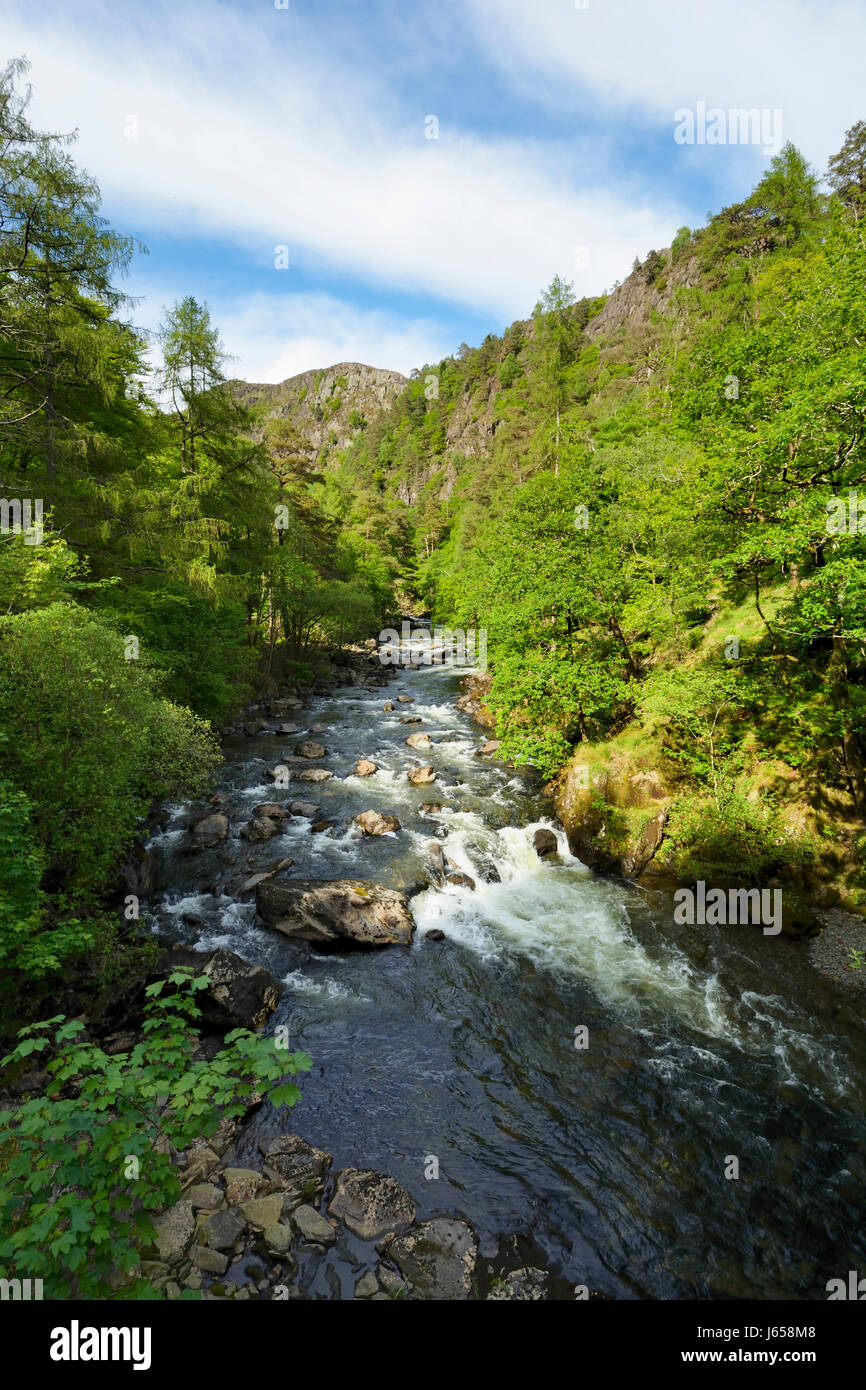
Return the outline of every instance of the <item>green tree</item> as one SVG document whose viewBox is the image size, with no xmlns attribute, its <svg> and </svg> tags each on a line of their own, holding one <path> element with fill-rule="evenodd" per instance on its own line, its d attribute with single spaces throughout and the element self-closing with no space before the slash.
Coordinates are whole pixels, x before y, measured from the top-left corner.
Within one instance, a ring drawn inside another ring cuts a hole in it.
<svg viewBox="0 0 866 1390">
<path fill-rule="evenodd" d="M 828 162 L 827 181 L 838 198 L 859 216 L 866 198 L 866 121 L 857 121 L 846 133 L 842 147 Z"/>
<path fill-rule="evenodd" d="M 543 456 L 552 461 L 555 473 L 559 473 L 562 432 L 562 417 L 567 397 L 567 370 L 572 357 L 573 329 L 570 312 L 576 301 L 572 284 L 556 275 L 541 296 L 534 309 L 535 349 L 533 356 L 533 378 L 531 388 L 535 404 L 542 418 L 541 436 Z"/>
</svg>

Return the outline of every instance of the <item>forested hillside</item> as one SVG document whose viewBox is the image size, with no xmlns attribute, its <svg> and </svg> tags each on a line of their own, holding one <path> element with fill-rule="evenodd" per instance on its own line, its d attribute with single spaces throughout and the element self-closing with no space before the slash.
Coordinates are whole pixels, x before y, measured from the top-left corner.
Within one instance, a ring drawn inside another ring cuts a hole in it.
<svg viewBox="0 0 866 1390">
<path fill-rule="evenodd" d="M 461 116 L 415 118 L 405 90 L 436 77 L 465 5 L 405 64 L 406 17 L 388 4 L 338 19 L 284 5 L 219 15 L 212 47 L 235 99 L 210 120 L 223 91 L 190 56 L 201 38 L 185 13 L 173 42 L 195 100 L 173 107 L 140 89 L 142 117 L 115 118 L 116 65 L 100 15 L 91 70 L 112 83 L 79 118 L 114 208 L 170 246 L 141 301 L 124 292 L 147 247 L 110 223 L 72 135 L 37 128 L 24 58 L 0 69 L 0 1298 L 85 1299 L 575 1301 L 661 1301 L 862 1298 L 866 943 L 866 121 L 849 128 L 824 172 L 778 135 L 754 189 L 657 250 L 642 246 L 626 279 L 589 299 L 558 273 L 530 304 L 582 209 L 605 247 L 637 176 L 602 197 L 569 162 L 538 78 L 544 138 L 497 102 L 515 76 L 501 60 Z M 283 382 L 241 381 L 228 366 L 246 342 L 244 375 L 278 375 L 312 341 L 347 359 L 377 333 L 381 353 L 431 351 L 478 323 L 477 310 L 528 316 L 406 376 L 390 363 L 316 362 Z M 655 104 L 646 104 L 640 156 L 659 158 L 653 205 L 681 180 L 683 201 L 758 163 L 756 150 L 700 183 L 701 150 L 664 162 Z M 399 71 L 399 100 L 350 120 L 356 94 L 329 76 L 332 49 L 372 96 Z M 269 242 L 282 218 L 299 247 L 292 278 L 271 291 Z M 450 77 L 479 72 L 487 15 Z M 115 26 L 131 44 L 170 15 Z M 262 42 L 253 65 L 234 68 L 249 33 Z M 223 331 L 197 286 L 219 286 Z M 167 66 L 148 53 L 141 74 L 168 83 Z M 296 328 L 289 354 L 272 328 L 286 316 Z M 656 237 L 656 207 L 627 223 Z M 796 1332 L 781 1319 L 765 1321 L 768 1340 Z M 309 53 L 317 101 L 297 79 Z M 499 223 L 496 266 L 477 285 Z M 376 46 L 375 9 L 393 43 Z M 415 626 L 398 650 L 388 631 Z"/>
<path fill-rule="evenodd" d="M 866 356 L 866 248 L 862 222 L 866 126 L 851 130 L 829 170 L 830 195 L 793 146 L 786 146 L 751 193 L 695 230 L 682 227 L 668 250 L 652 250 L 608 298 L 576 303 L 569 285 L 555 278 L 528 321 L 419 371 L 402 397 L 347 449 L 340 475 L 354 490 L 378 489 L 384 507 L 404 501 L 414 532 L 402 560 L 438 622 L 487 630 L 492 676 L 486 702 L 507 753 L 555 775 L 574 754 L 579 774 L 561 788 L 578 820 L 596 815 L 613 772 L 654 771 L 672 794 L 666 847 L 684 869 L 690 860 L 765 874 L 823 859 L 859 879 L 863 853 L 866 624 Z M 642 829 L 647 809 L 614 794 L 606 835 L 629 842 L 631 809 Z"/>
</svg>

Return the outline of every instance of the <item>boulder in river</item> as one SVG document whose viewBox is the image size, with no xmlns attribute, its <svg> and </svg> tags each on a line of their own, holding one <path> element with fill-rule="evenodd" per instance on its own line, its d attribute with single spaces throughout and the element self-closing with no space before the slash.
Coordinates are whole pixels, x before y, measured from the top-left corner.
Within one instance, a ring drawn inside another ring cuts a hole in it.
<svg viewBox="0 0 866 1390">
<path fill-rule="evenodd" d="M 360 759 L 356 764 L 354 768 L 355 775 L 362 776 L 369 776 L 378 771 L 378 765 L 374 762 L 368 759 Z"/>
<path fill-rule="evenodd" d="M 488 741 L 477 750 L 476 756 L 487 756 L 497 752 L 501 745 L 501 741 L 494 739 Z"/>
<path fill-rule="evenodd" d="M 241 829 L 240 833 L 242 837 L 252 842 L 264 841 L 280 833 L 280 823 L 265 816 L 255 816 Z"/>
<path fill-rule="evenodd" d="M 292 866 L 294 861 L 290 858 L 285 857 L 275 861 L 265 869 L 257 872 L 245 879 L 241 887 L 241 892 L 247 892 L 256 887 L 258 883 L 262 882 L 276 873 L 288 867 Z"/>
<path fill-rule="evenodd" d="M 312 820 L 316 820 L 319 816 L 320 808 L 313 803 L 302 801 L 295 801 L 290 804 L 289 808 L 291 816 L 301 817 Z"/>
<path fill-rule="evenodd" d="M 229 824 L 228 819 L 223 813 L 215 813 L 203 819 L 193 826 L 191 833 L 193 848 L 203 848 L 212 846 L 224 840 L 228 834 Z"/>
<path fill-rule="evenodd" d="M 329 881 L 264 881 L 256 888 L 256 905 L 259 918 L 264 925 L 291 938 L 306 940 L 317 946 L 335 949 L 356 947 L 369 948 L 410 944 L 415 925 L 405 893 L 360 880 L 344 879 Z"/>
<path fill-rule="evenodd" d="M 434 817 L 440 815 L 442 811 L 442 803 L 423 803 L 420 808 L 419 814 L 424 817 Z"/>
<path fill-rule="evenodd" d="M 265 775 L 269 780 L 274 782 L 281 786 L 287 786 L 292 779 L 294 775 L 285 762 L 265 769 Z"/>
<path fill-rule="evenodd" d="M 328 1207 L 329 1214 L 343 1221 L 348 1228 L 363 1241 L 375 1241 L 389 1233 L 398 1233 L 409 1229 L 415 1220 L 415 1207 L 410 1196 L 393 1178 L 373 1170 L 345 1169 L 337 1175 L 337 1187 Z"/>
<path fill-rule="evenodd" d="M 399 703 L 413 703 L 415 698 L 410 696 L 404 695 L 400 695 L 396 697 Z"/>
<path fill-rule="evenodd" d="M 474 890 L 476 885 L 474 879 L 462 870 L 458 864 L 445 854 L 442 843 L 436 839 L 427 843 L 428 862 L 427 869 L 428 878 L 441 887 L 446 881 L 458 886 L 464 886 Z"/>
<path fill-rule="evenodd" d="M 283 820 L 288 814 L 287 808 L 283 805 L 276 803 L 261 803 L 253 808 L 252 815 L 255 818 L 264 818 L 279 821 Z"/>
<path fill-rule="evenodd" d="M 222 947 L 209 955 L 178 947 L 170 955 L 170 966 L 191 965 L 198 975 L 203 974 L 209 977 L 208 989 L 197 992 L 196 1003 L 201 1012 L 202 1022 L 212 1030 L 222 1033 L 238 1027 L 255 1028 L 260 1026 L 275 1008 L 283 988 L 266 969 L 251 965 L 232 952 Z"/>
<path fill-rule="evenodd" d="M 416 733 L 409 736 L 406 740 L 406 744 L 410 747 L 416 750 L 428 750 L 431 746 L 431 740 L 429 735 L 425 733 Z"/>
<path fill-rule="evenodd" d="M 286 1205 L 297 1206 L 304 1202 L 311 1203 L 319 1201 L 323 1191 L 324 1179 L 331 1165 L 331 1156 L 324 1151 L 316 1149 L 297 1135 L 285 1134 L 260 1141 L 259 1150 L 263 1157 L 263 1170 L 266 1177 L 283 1191 Z"/>
<path fill-rule="evenodd" d="M 451 1301 L 468 1299 L 472 1290 L 472 1282 L 477 1260 L 477 1244 L 474 1234 L 468 1224 L 454 1217 L 437 1217 L 387 1241 L 382 1249 L 412 1286 L 411 1298 L 435 1301 Z"/>
<path fill-rule="evenodd" d="M 325 1217 L 320 1214 L 316 1209 L 305 1202 L 294 1210 L 291 1218 L 292 1224 L 301 1238 L 308 1243 L 329 1246 L 334 1244 L 336 1240 L 336 1232 Z"/>
<path fill-rule="evenodd" d="M 246 1234 L 247 1224 L 242 1214 L 237 1208 L 229 1207 L 211 1214 L 200 1222 L 200 1232 L 208 1247 L 219 1252 L 231 1251 Z"/>
<path fill-rule="evenodd" d="M 295 752 L 299 756 L 308 759 L 318 759 L 326 756 L 326 750 L 324 746 L 315 740 L 305 740 L 296 746 Z"/>
<path fill-rule="evenodd" d="M 541 859 L 558 852 L 557 837 L 551 829 L 541 828 L 534 833 L 533 840 L 533 846 L 537 854 Z"/>
<path fill-rule="evenodd" d="M 316 783 L 330 780 L 333 776 L 332 772 L 322 769 L 308 769 L 297 774 L 297 780 Z"/>
<path fill-rule="evenodd" d="M 411 716 L 400 716 L 398 722 L 409 725 L 422 724 L 424 720 L 419 716 L 413 715 Z"/>
<path fill-rule="evenodd" d="M 462 886 L 474 891 L 476 886 L 475 881 L 472 877 L 460 870 L 453 870 L 447 873 L 446 878 L 448 882 L 455 886 Z"/>
<path fill-rule="evenodd" d="M 428 872 L 433 881 L 440 884 L 444 881 L 446 869 L 446 858 L 442 844 L 437 839 L 427 843 L 428 862 Z"/>
<path fill-rule="evenodd" d="M 357 815 L 352 821 L 352 825 L 357 826 L 364 836 L 377 836 L 389 833 L 395 833 L 401 829 L 401 824 L 396 816 L 381 813 L 374 810 L 368 810 Z"/>
<path fill-rule="evenodd" d="M 394 706 L 391 701 L 386 701 L 383 705 L 383 711 L 388 713 L 393 712 Z"/>
<path fill-rule="evenodd" d="M 409 782 L 413 785 L 426 785 L 436 781 L 436 773 L 434 769 L 430 764 L 419 768 L 408 769 L 407 775 Z"/>
</svg>

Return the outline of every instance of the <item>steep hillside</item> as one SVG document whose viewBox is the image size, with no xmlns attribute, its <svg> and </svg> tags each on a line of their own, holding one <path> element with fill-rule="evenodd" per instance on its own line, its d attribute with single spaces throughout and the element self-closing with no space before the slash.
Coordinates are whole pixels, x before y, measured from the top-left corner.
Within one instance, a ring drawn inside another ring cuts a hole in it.
<svg viewBox="0 0 866 1390">
<path fill-rule="evenodd" d="M 420 371 L 344 450 L 335 471 L 390 534 L 402 534 L 403 579 L 440 622 L 486 630 L 491 670 L 484 701 L 506 754 L 554 776 L 571 767 L 561 805 L 582 848 L 601 836 L 609 861 L 626 867 L 657 854 L 677 870 L 766 882 L 776 875 L 810 888 L 829 875 L 853 903 L 866 903 L 866 699 L 863 555 L 866 472 L 863 364 L 864 249 L 855 207 L 826 198 L 796 149 L 788 145 L 750 196 L 716 214 L 703 229 L 680 229 L 670 248 L 648 253 L 610 296 L 575 302 L 571 287 L 555 278 L 529 319 Z M 624 766 L 630 778 L 650 776 L 663 805 L 631 803 L 618 788 Z"/>
<path fill-rule="evenodd" d="M 343 362 L 324 369 L 312 369 L 277 384 L 259 384 L 234 381 L 229 384 L 237 395 L 248 407 L 264 407 L 269 417 L 289 417 L 320 458 L 327 459 L 331 454 L 344 448 L 363 430 L 371 418 L 400 394 L 407 384 L 407 379 L 399 373 L 354 362 Z"/>
</svg>

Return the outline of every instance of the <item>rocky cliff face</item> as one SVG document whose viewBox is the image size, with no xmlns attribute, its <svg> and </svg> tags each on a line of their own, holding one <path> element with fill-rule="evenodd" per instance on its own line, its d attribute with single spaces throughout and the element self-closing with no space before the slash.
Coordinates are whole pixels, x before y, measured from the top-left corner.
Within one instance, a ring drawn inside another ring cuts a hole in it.
<svg viewBox="0 0 866 1390">
<path fill-rule="evenodd" d="M 623 326 L 641 325 L 648 321 L 653 311 L 670 313 L 673 296 L 679 288 L 693 288 L 701 282 L 696 256 L 684 255 L 672 264 L 670 248 L 652 255 L 613 291 L 598 314 L 587 323 L 584 332 L 590 340 L 616 333 Z"/>
<path fill-rule="evenodd" d="M 586 322 L 583 331 L 588 341 L 613 341 L 622 330 L 641 329 L 649 332 L 652 315 L 657 312 L 664 315 L 673 312 L 677 290 L 696 287 L 701 282 L 697 257 L 685 253 L 672 262 L 670 249 L 652 253 L 610 295 L 599 312 Z M 499 341 L 488 370 L 473 390 L 451 405 L 446 426 L 447 450 L 470 457 L 480 456 L 487 450 L 501 422 L 499 366 L 505 361 L 510 349 L 507 337 Z M 430 470 L 411 482 L 401 481 L 401 500 L 412 506 L 429 480 Z M 535 334 L 534 320 L 513 323 L 508 333 L 523 342 L 520 357 L 531 347 Z M 451 495 L 456 475 L 450 465 L 446 470 L 438 496 L 444 499 Z M 587 311 L 585 301 L 572 310 L 582 323 Z"/>
<path fill-rule="evenodd" d="M 343 362 L 324 369 L 307 371 L 278 384 L 257 384 L 237 381 L 231 383 L 239 398 L 250 407 L 264 405 L 268 416 L 291 418 L 301 433 L 313 446 L 317 454 L 329 455 L 347 446 L 381 408 L 386 407 L 406 387 L 407 379 L 399 373 L 362 364 Z"/>
</svg>

